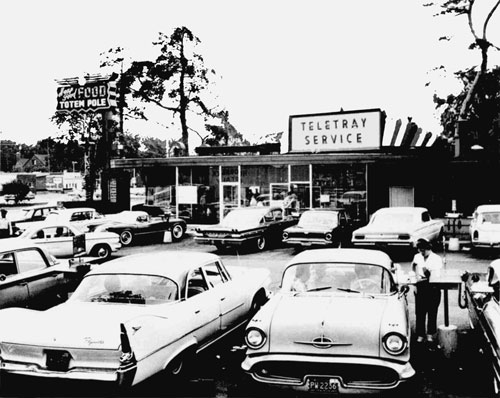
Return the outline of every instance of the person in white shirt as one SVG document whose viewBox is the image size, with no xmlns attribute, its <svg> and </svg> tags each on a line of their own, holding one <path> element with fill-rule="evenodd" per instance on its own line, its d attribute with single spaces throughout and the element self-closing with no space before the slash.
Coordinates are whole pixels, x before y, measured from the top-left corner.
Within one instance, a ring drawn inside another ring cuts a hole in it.
<svg viewBox="0 0 500 398">
<path fill-rule="evenodd" d="M 417 279 L 415 294 L 416 320 L 416 326 L 417 342 L 422 342 L 426 333 L 427 341 L 432 342 L 437 329 L 437 314 L 441 298 L 441 292 L 439 288 L 430 284 L 429 280 L 432 273 L 439 273 L 443 266 L 442 258 L 433 252 L 430 242 L 425 239 L 419 239 L 416 245 L 418 253 L 414 257 L 412 263 L 412 268 L 416 275 Z M 426 326 L 426 317 L 427 319 L 427 329 Z"/>
</svg>

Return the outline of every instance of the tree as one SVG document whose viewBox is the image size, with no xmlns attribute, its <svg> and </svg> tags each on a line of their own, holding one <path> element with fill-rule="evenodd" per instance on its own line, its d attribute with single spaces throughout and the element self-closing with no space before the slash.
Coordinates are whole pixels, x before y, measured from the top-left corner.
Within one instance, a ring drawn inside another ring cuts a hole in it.
<svg viewBox="0 0 500 398">
<path fill-rule="evenodd" d="M 142 158 L 164 158 L 166 155 L 166 147 L 167 143 L 166 140 L 162 140 L 157 138 L 151 137 L 143 137 L 141 140 L 141 145 L 142 149 L 140 150 L 139 155 Z"/>
<path fill-rule="evenodd" d="M 158 41 L 152 43 L 160 50 L 157 58 L 153 61 L 133 61 L 130 67 L 124 71 L 121 77 L 121 84 L 125 93 L 130 93 L 132 97 L 147 103 L 154 104 L 163 109 L 169 111 L 179 118 L 181 129 L 181 141 L 184 147 L 182 155 L 189 155 L 189 136 L 188 113 L 198 111 L 203 116 L 211 116 L 211 111 L 205 104 L 201 97 L 202 93 L 207 91 L 210 82 L 208 77 L 216 72 L 206 69 L 202 56 L 193 50 L 201 41 L 186 27 L 181 27 L 175 29 L 170 37 L 160 32 Z"/>
<path fill-rule="evenodd" d="M 470 130 L 471 140 L 469 144 L 477 144 L 490 151 L 495 152 L 498 150 L 497 145 L 497 139 L 499 135 L 499 126 L 498 122 L 500 106 L 500 68 L 498 67 L 490 71 L 485 72 L 476 85 L 475 90 L 476 95 L 470 99 L 468 110 L 468 129 Z M 473 69 L 468 69 L 470 70 L 457 72 L 456 75 L 463 84 L 463 90 L 457 95 L 450 94 L 446 98 L 434 97 L 434 101 L 438 108 L 442 107 L 441 122 L 446 137 L 454 137 L 456 123 L 458 116 L 469 92 L 469 84 L 476 74 Z"/>
<path fill-rule="evenodd" d="M 66 145 L 70 142 L 82 146 L 88 162 L 88 167 L 85 171 L 85 187 L 87 198 L 92 198 L 96 187 L 97 175 L 104 169 L 108 157 L 108 153 L 110 145 L 106 142 L 106 138 L 103 133 L 103 118 L 101 113 L 88 112 L 86 113 L 56 113 L 51 120 L 61 129 L 66 130 L 62 135 L 54 138 L 54 140 Z M 116 129 L 116 122 L 112 121 L 109 128 L 112 130 Z"/>
<path fill-rule="evenodd" d="M 489 41 L 487 35 L 488 26 L 492 17 L 500 4 L 500 0 L 496 0 L 493 6 L 492 6 L 483 22 L 480 30 L 476 29 L 473 22 L 472 13 L 475 4 L 475 0 L 446 0 L 434 3 L 432 2 L 424 5 L 429 6 L 437 5 L 440 9 L 439 15 L 444 15 L 449 14 L 458 16 L 464 14 L 467 18 L 469 28 L 474 40 L 469 49 L 479 49 L 481 54 L 481 60 L 479 70 L 475 71 L 474 68 L 466 72 L 459 73 L 459 77 L 461 77 L 466 86 L 466 95 L 461 99 L 461 103 L 455 121 L 455 126 L 453 132 L 454 138 L 459 137 L 463 122 L 469 119 L 471 115 L 470 109 L 470 105 L 474 97 L 477 93 L 477 88 L 482 77 L 487 72 L 488 58 L 488 52 L 490 48 L 500 49 Z M 449 39 L 445 37 L 441 39 Z"/>
<path fill-rule="evenodd" d="M 233 146 L 250 145 L 249 141 L 246 140 L 229 121 L 229 112 L 224 110 L 217 113 L 213 116 L 220 120 L 220 125 L 208 124 L 205 125 L 206 130 L 210 132 L 210 136 L 203 139 L 203 143 L 209 146 Z"/>
<path fill-rule="evenodd" d="M 14 200 L 16 204 L 24 200 L 30 191 L 30 186 L 18 180 L 16 180 L 11 182 L 4 184 L 2 190 L 3 195 L 14 195 Z"/>
</svg>

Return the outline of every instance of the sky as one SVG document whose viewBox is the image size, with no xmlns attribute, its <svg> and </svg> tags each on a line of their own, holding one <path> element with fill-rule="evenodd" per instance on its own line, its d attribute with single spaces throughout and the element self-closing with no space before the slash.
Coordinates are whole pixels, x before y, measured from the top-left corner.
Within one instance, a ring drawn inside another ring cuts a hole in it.
<svg viewBox="0 0 500 398">
<path fill-rule="evenodd" d="M 379 108 L 386 112 L 389 120 L 412 118 L 425 131 L 440 134 L 439 119 L 433 101 L 433 93 L 443 96 L 461 89 L 453 76 L 454 71 L 480 64 L 480 53 L 466 49 L 472 39 L 464 17 L 433 17 L 433 11 L 418 0 L 311 0 L 307 1 L 285 0 L 201 0 L 197 1 L 145 0 L 2 0 L 0 4 L 0 53 L 2 58 L 0 78 L 0 139 L 32 144 L 41 139 L 60 134 L 50 120 L 56 109 L 57 79 L 100 73 L 100 53 L 117 46 L 123 47 L 129 59 L 153 59 L 153 44 L 160 32 L 171 34 L 176 27 L 186 26 L 201 40 L 197 50 L 204 58 L 206 66 L 216 71 L 217 76 L 211 89 L 219 104 L 229 110 L 229 121 L 252 143 L 268 133 L 287 132 L 289 116 L 294 115 Z M 167 139 L 180 138 L 180 130 L 167 113 L 154 112 L 149 123 L 129 123 L 125 126 L 131 133 Z M 490 23 L 498 30 L 488 32 L 490 40 L 500 47 L 500 17 Z M 193 119 L 190 123 L 202 136 L 206 135 L 201 121 Z M 499 54 L 492 51 L 489 66 L 500 65 Z M 202 141 L 193 133 L 190 146 L 198 146 Z M 479 8 L 474 17 L 480 22 L 482 12 Z M 438 40 L 445 35 L 453 37 L 451 41 Z M 445 70 L 432 71 L 442 64 Z M 492 0 L 481 0 L 483 6 Z"/>
</svg>

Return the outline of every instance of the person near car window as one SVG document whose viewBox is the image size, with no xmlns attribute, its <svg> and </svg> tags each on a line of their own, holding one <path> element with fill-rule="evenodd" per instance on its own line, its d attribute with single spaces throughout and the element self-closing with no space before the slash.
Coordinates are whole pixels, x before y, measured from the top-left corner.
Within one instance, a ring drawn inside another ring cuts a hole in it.
<svg viewBox="0 0 500 398">
<path fill-rule="evenodd" d="M 7 214 L 7 210 L 3 209 L 0 209 L 0 238 L 6 238 L 12 236 L 13 234 L 11 222 L 6 218 Z"/>
<path fill-rule="evenodd" d="M 309 266 L 302 265 L 297 267 L 295 274 L 295 277 L 292 283 L 290 290 L 298 292 L 304 292 L 308 290 L 308 284 L 310 281 L 310 276 L 311 278 Z"/>
<path fill-rule="evenodd" d="M 488 282 L 489 286 L 493 288 L 494 293 L 493 294 L 497 301 L 500 301 L 500 259 L 495 259 L 497 260 L 492 261 L 488 267 Z"/>
<path fill-rule="evenodd" d="M 417 342 L 424 342 L 424 336 L 427 332 L 426 338 L 428 342 L 434 342 L 434 336 L 437 330 L 437 314 L 441 298 L 441 293 L 439 288 L 429 283 L 429 280 L 432 273 L 439 273 L 443 266 L 442 258 L 432 251 L 432 246 L 428 240 L 421 238 L 416 243 L 417 252 L 414 257 L 412 263 L 412 268 L 416 275 L 417 280 L 415 290 L 416 326 Z M 427 330 L 426 327 L 426 317 L 427 319 Z"/>
<path fill-rule="evenodd" d="M 297 196 L 293 191 L 289 191 L 283 201 L 283 207 L 285 214 L 285 215 L 289 215 L 293 214 L 296 210 L 298 206 L 298 200 Z"/>
</svg>

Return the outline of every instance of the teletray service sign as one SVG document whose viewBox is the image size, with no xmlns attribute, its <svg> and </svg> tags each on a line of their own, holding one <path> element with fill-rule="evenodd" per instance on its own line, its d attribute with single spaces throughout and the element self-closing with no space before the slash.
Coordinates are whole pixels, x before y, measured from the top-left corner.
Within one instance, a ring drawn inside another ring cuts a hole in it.
<svg viewBox="0 0 500 398">
<path fill-rule="evenodd" d="M 369 109 L 371 110 L 336 112 L 330 113 L 303 115 L 295 115 L 289 117 L 289 152 L 323 152 L 369 150 L 380 149 L 381 144 L 382 114 L 380 109 Z"/>
</svg>

